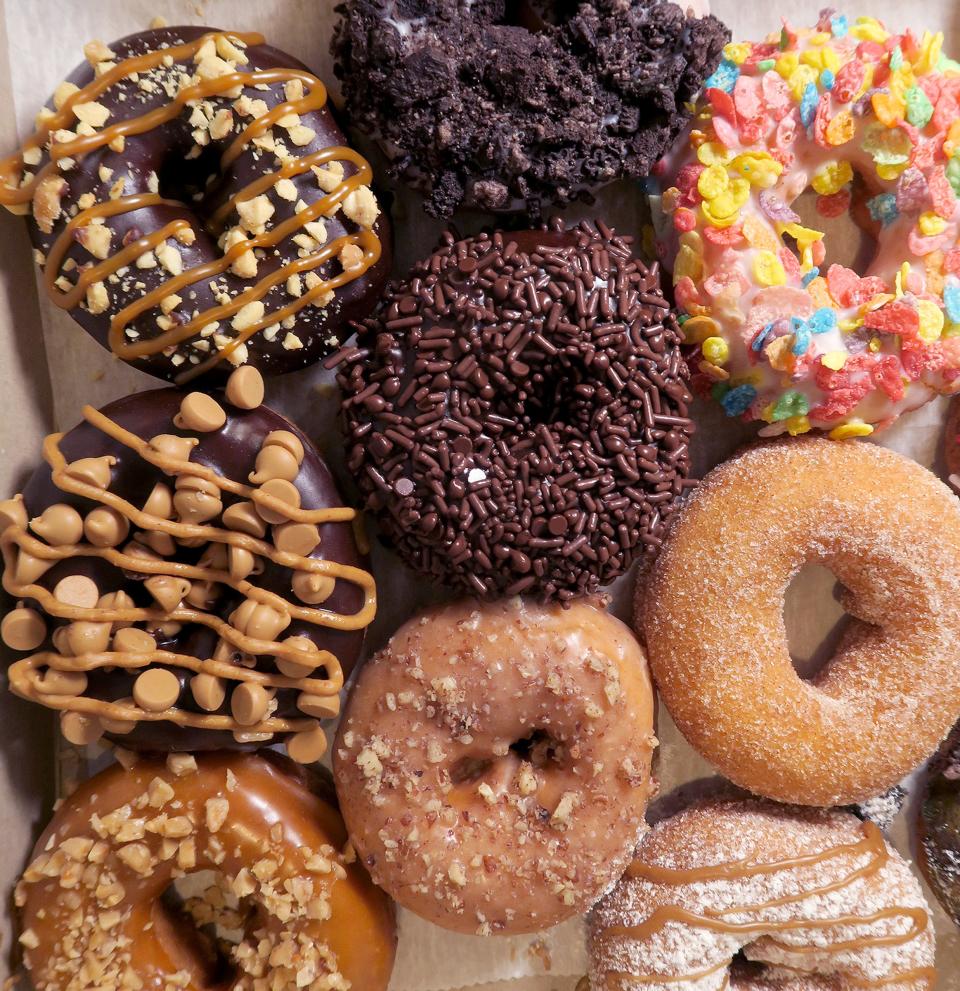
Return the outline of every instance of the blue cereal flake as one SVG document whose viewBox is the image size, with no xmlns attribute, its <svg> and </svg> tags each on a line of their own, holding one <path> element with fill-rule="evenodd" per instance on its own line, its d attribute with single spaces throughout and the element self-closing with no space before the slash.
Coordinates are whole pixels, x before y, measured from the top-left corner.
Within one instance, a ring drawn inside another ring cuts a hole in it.
<svg viewBox="0 0 960 991">
<path fill-rule="evenodd" d="M 755 352 L 759 352 L 762 350 L 766 340 L 774 329 L 774 324 L 770 323 L 763 328 L 756 336 L 751 345 L 751 350 Z"/>
<path fill-rule="evenodd" d="M 847 16 L 841 13 L 833 16 L 830 21 L 831 27 L 831 31 L 834 37 L 843 37 L 847 35 L 849 30 L 849 25 Z"/>
<path fill-rule="evenodd" d="M 879 222 L 885 227 L 893 223 L 899 216 L 899 211 L 896 204 L 896 196 L 891 193 L 882 193 L 868 200 L 867 205 L 872 219 Z"/>
<path fill-rule="evenodd" d="M 808 127 L 812 124 L 814 120 L 819 99 L 819 94 L 818 89 L 815 83 L 811 82 L 806 85 L 803 93 L 800 106 L 800 116 L 804 127 Z"/>
<path fill-rule="evenodd" d="M 730 389 L 721 400 L 721 404 L 727 416 L 732 417 L 741 415 L 747 411 L 757 397 L 757 391 L 752 385 L 744 384 Z"/>
<path fill-rule="evenodd" d="M 943 293 L 944 305 L 947 316 L 952 323 L 960 323 L 960 282 L 952 278 L 947 281 Z"/>
<path fill-rule="evenodd" d="M 823 88 L 830 91 L 833 87 L 835 82 L 835 75 L 833 71 L 828 68 L 822 70 L 820 77 L 820 83 Z"/>
<path fill-rule="evenodd" d="M 822 307 L 815 312 L 806 323 L 811 332 L 816 335 L 826 333 L 834 329 L 837 326 L 836 315 L 833 309 L 828 307 Z"/>
<path fill-rule="evenodd" d="M 818 267 L 814 267 L 802 277 L 802 287 L 807 288 L 820 274 L 820 270 Z"/>
<path fill-rule="evenodd" d="M 811 342 L 811 329 L 808 323 L 798 318 L 793 318 L 794 335 L 794 342 L 791 348 L 792 353 L 797 356 L 801 356 L 805 354 L 809 347 Z"/>
<path fill-rule="evenodd" d="M 715 71 L 704 81 L 704 87 L 719 89 L 729 93 L 733 91 L 736 82 L 740 75 L 740 69 L 736 64 L 727 59 L 723 59 Z"/>
</svg>

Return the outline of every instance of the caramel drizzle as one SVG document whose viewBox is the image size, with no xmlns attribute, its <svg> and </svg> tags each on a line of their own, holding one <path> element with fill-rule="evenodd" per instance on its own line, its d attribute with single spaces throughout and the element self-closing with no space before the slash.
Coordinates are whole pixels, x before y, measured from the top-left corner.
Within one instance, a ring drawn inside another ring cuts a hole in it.
<svg viewBox="0 0 960 991">
<path fill-rule="evenodd" d="M 364 603 L 356 613 L 348 614 L 295 604 L 244 579 L 233 579 L 228 571 L 167 560 L 144 559 L 113 548 L 100 548 L 87 544 L 50 546 L 13 524 L 0 537 L 0 551 L 4 560 L 3 588 L 16 598 L 36 600 L 47 614 L 64 620 L 101 623 L 174 622 L 204 625 L 240 652 L 303 662 L 303 653 L 283 643 L 252 638 L 222 619 L 204 611 L 181 606 L 169 613 L 157 608 L 85 608 L 62 603 L 38 583 L 16 583 L 13 577 L 20 550 L 50 563 L 77 557 L 97 557 L 127 571 L 218 583 L 290 617 L 319 626 L 349 631 L 367 627 L 376 613 L 375 579 L 363 569 L 277 550 L 272 544 L 247 534 L 203 524 L 175 522 L 144 512 L 114 493 L 68 475 L 68 464 L 59 447 L 64 434 L 52 434 L 43 443 L 53 482 L 61 490 L 116 510 L 138 529 L 168 534 L 175 539 L 201 540 L 241 548 L 288 569 L 316 573 L 355 584 L 364 591 Z M 298 678 L 248 668 L 213 658 L 202 659 L 161 649 L 141 653 L 108 651 L 69 656 L 50 651 L 38 652 L 9 666 L 10 689 L 22 697 L 55 708 L 123 722 L 168 721 L 181 726 L 252 733 L 294 733 L 314 729 L 318 720 L 268 717 L 253 726 L 240 726 L 230 715 L 190 712 L 177 708 L 155 713 L 124 702 L 108 702 L 93 698 L 41 693 L 37 686 L 41 669 L 86 672 L 111 666 L 134 670 L 161 663 L 228 680 L 250 682 L 268 689 L 293 689 L 315 697 L 337 697 L 345 682 L 342 667 L 333 652 L 319 650 L 309 657 L 326 670 L 327 678 Z M 223 491 L 284 514 L 290 521 L 316 524 L 353 522 L 357 512 L 347 507 L 308 510 L 296 508 L 250 486 L 222 476 L 206 466 L 164 455 L 89 405 L 82 411 L 86 421 L 166 474 L 201 476 Z"/>
<path fill-rule="evenodd" d="M 870 947 L 897 946 L 907 944 L 927 928 L 929 921 L 926 909 L 894 905 L 867 916 L 845 915 L 830 919 L 802 919 L 737 923 L 725 921 L 724 916 L 756 914 L 842 889 L 859 879 L 875 875 L 889 861 L 890 855 L 881 831 L 874 823 L 864 821 L 862 838 L 856 842 L 837 845 L 824 851 L 767 863 L 753 863 L 747 860 L 695 868 L 671 868 L 634 861 L 625 876 L 671 886 L 719 880 L 733 881 L 821 864 L 836 857 L 868 855 L 870 860 L 833 881 L 763 903 L 695 913 L 675 905 L 660 906 L 644 922 L 634 925 L 611 925 L 600 931 L 599 938 L 628 938 L 642 942 L 674 923 L 727 935 L 757 936 L 806 929 L 828 929 L 844 926 L 864 926 L 894 918 L 910 919 L 910 928 L 905 933 L 861 937 L 806 949 L 810 952 L 853 950 Z M 635 975 L 620 971 L 610 971 L 609 976 L 621 981 L 647 983 L 697 980 L 730 965 L 728 961 L 712 969 L 668 979 L 656 974 Z M 806 948 L 798 948 L 772 939 L 773 944 L 793 952 L 804 952 Z M 880 987 L 892 981 L 885 979 L 857 986 Z M 921 968 L 917 973 L 923 976 L 930 968 Z"/>
<path fill-rule="evenodd" d="M 366 160 L 351 148 L 334 146 L 284 163 L 280 169 L 257 178 L 228 201 L 214 214 L 213 227 L 218 230 L 238 204 L 265 192 L 283 178 L 289 178 L 334 161 L 349 161 L 356 170 L 332 191 L 266 233 L 240 241 L 220 257 L 172 277 L 111 317 L 108 342 L 113 354 L 125 360 L 151 356 L 194 338 L 205 326 L 232 317 L 246 304 L 260 300 L 291 276 L 316 269 L 335 258 L 349 243 L 361 247 L 362 260 L 239 332 L 229 343 L 205 360 L 179 374 L 177 382 L 187 382 L 227 358 L 254 335 L 300 312 L 315 300 L 360 278 L 379 261 L 382 246 L 374 231 L 365 229 L 339 238 L 303 258 L 294 259 L 226 304 L 208 308 L 186 323 L 147 340 L 128 341 L 124 334 L 130 323 L 182 288 L 223 275 L 246 250 L 274 248 L 312 222 L 334 213 L 352 191 L 373 181 L 372 171 Z M 23 176 L 25 152 L 44 147 L 51 134 L 74 121 L 73 107 L 97 98 L 118 82 L 158 67 L 168 58 L 184 62 L 218 34 L 208 34 L 188 44 L 128 58 L 67 99 L 60 111 L 37 129 L 19 153 L 0 162 L 0 203 L 10 206 L 30 201 L 35 184 L 58 169 L 61 160 L 80 158 L 122 136 L 143 134 L 176 118 L 188 104 L 245 87 L 300 81 L 306 89 L 303 97 L 282 102 L 247 125 L 221 155 L 221 170 L 228 168 L 250 144 L 287 115 L 315 112 L 327 104 L 327 92 L 321 80 L 303 70 L 273 69 L 231 73 L 186 87 L 169 103 L 142 115 L 113 123 L 93 135 L 50 144 L 50 161 L 26 183 L 13 184 L 13 176 Z M 82 273 L 71 290 L 62 293 L 56 285 L 75 231 L 93 221 L 160 204 L 183 206 L 154 194 L 144 193 L 92 206 L 71 219 L 50 250 L 45 272 L 46 288 L 57 307 L 70 310 L 79 305 L 89 287 L 110 277 L 145 253 L 193 228 L 187 220 L 177 220 L 139 239 Z M 251 46 L 264 43 L 262 35 L 236 33 L 229 35 Z"/>
</svg>

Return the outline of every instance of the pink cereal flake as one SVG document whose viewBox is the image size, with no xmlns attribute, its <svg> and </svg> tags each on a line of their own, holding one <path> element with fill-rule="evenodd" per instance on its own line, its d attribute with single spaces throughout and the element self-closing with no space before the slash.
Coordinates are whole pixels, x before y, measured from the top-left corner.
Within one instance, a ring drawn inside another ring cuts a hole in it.
<svg viewBox="0 0 960 991">
<path fill-rule="evenodd" d="M 801 270 L 799 261 L 794 253 L 788 247 L 781 247 L 777 253 L 788 277 L 792 279 L 799 279 L 801 275 Z"/>
<path fill-rule="evenodd" d="M 833 90 L 834 98 L 841 103 L 850 103 L 861 88 L 865 77 L 865 67 L 861 61 L 851 61 L 842 66 L 837 73 Z"/>
<path fill-rule="evenodd" d="M 929 189 L 934 211 L 943 219 L 948 220 L 952 219 L 956 209 L 957 201 L 956 196 L 946 174 L 945 168 L 941 165 L 934 168 L 928 176 Z"/>
<path fill-rule="evenodd" d="M 805 290 L 787 286 L 774 286 L 761 289 L 756 294 L 747 319 L 747 325 L 752 333 L 781 318 L 789 318 L 794 316 L 804 319 L 812 315 L 814 307 L 811 299 Z"/>
<path fill-rule="evenodd" d="M 898 402 L 903 398 L 905 391 L 902 379 L 900 362 L 895 355 L 883 355 L 877 359 L 870 371 L 871 377 L 874 387 L 882 390 L 892 402 Z"/>
<path fill-rule="evenodd" d="M 904 299 L 897 299 L 876 310 L 866 313 L 864 325 L 869 329 L 882 333 L 899 335 L 905 338 L 914 338 L 918 336 L 919 326 L 919 314 L 916 308 Z"/>
<path fill-rule="evenodd" d="M 793 100 L 788 86 L 781 76 L 775 72 L 766 72 L 761 79 L 761 89 L 765 105 L 767 110 L 777 123 L 789 113 L 793 106 Z"/>
<path fill-rule="evenodd" d="M 744 242 L 742 222 L 727 228 L 718 228 L 711 226 L 706 226 L 703 231 L 703 235 L 706 240 L 712 244 L 722 247 L 738 247 Z"/>
<path fill-rule="evenodd" d="M 734 99 L 730 94 L 723 90 L 716 88 L 711 88 L 706 90 L 705 96 L 713 109 L 715 117 L 718 116 L 727 120 L 732 123 L 736 123 L 736 116 L 737 112 L 735 106 Z"/>
</svg>

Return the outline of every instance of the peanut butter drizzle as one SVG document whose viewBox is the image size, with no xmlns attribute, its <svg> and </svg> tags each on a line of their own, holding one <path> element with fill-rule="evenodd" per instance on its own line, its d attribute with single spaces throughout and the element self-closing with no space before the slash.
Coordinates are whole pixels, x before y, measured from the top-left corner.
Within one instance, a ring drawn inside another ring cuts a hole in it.
<svg viewBox="0 0 960 991">
<path fill-rule="evenodd" d="M 333 146 L 286 163 L 278 170 L 255 179 L 220 208 L 213 217 L 214 227 L 223 224 L 237 205 L 264 192 L 281 179 L 303 174 L 313 167 L 336 161 L 349 161 L 356 169 L 337 188 L 268 232 L 237 243 L 218 258 L 172 277 L 112 317 L 107 341 L 114 355 L 126 360 L 152 356 L 195 337 L 202 328 L 235 315 L 246 304 L 260 300 L 292 275 L 313 270 L 334 259 L 348 243 L 360 246 L 363 256 L 359 263 L 326 280 L 244 330 L 212 356 L 177 375 L 177 382 L 187 382 L 230 356 L 251 337 L 362 276 L 379 261 L 382 247 L 374 231 L 366 229 L 337 239 L 307 257 L 294 259 L 226 304 L 206 309 L 188 322 L 147 340 L 128 342 L 123 334 L 130 323 L 182 288 L 223 275 L 247 250 L 274 248 L 312 222 L 334 213 L 352 191 L 372 181 L 372 170 L 364 158 L 348 146 Z M 245 87 L 300 81 L 307 90 L 302 98 L 284 101 L 247 125 L 221 156 L 221 171 L 225 171 L 252 142 L 289 114 L 306 114 L 324 108 L 328 94 L 321 80 L 306 71 L 291 69 L 273 69 L 231 73 L 182 89 L 172 101 L 145 114 L 109 124 L 95 134 L 51 145 L 50 160 L 26 185 L 11 186 L 12 175 L 23 173 L 25 151 L 43 146 L 52 133 L 72 122 L 75 105 L 94 100 L 117 82 L 159 66 L 168 56 L 179 62 L 190 58 L 209 40 L 222 36 L 213 33 L 181 46 L 127 59 L 70 97 L 58 113 L 36 131 L 18 155 L 0 161 L 0 203 L 10 206 L 28 201 L 37 182 L 58 169 L 59 161 L 78 158 L 106 145 L 118 137 L 145 133 L 176 118 L 188 104 Z M 160 204 L 185 206 L 152 194 L 140 194 L 91 206 L 72 219 L 53 245 L 46 265 L 45 284 L 56 306 L 69 310 L 79 305 L 90 286 L 107 279 L 146 252 L 192 228 L 190 222 L 182 218 L 134 242 L 81 274 L 72 290 L 63 293 L 55 286 L 74 232 L 94 220 Z M 261 34 L 230 34 L 250 46 L 264 43 Z"/>
<path fill-rule="evenodd" d="M 926 909 L 904 906 L 892 906 L 866 916 L 845 915 L 828 919 L 802 919 L 737 923 L 725 921 L 724 916 L 758 913 L 845 888 L 856 880 L 875 875 L 888 862 L 890 855 L 881 831 L 873 822 L 863 821 L 863 838 L 853 843 L 841 844 L 817 853 L 766 863 L 753 863 L 747 860 L 695 868 L 669 868 L 634 860 L 625 876 L 665 885 L 679 885 L 717 880 L 732 881 L 817 865 L 840 856 L 869 855 L 870 860 L 833 881 L 762 903 L 696 913 L 674 905 L 660 906 L 644 922 L 634 925 L 611 925 L 599 932 L 599 939 L 625 937 L 639 941 L 650 938 L 671 922 L 727 935 L 763 935 L 807 929 L 829 929 L 842 926 L 863 926 L 893 918 L 907 918 L 911 924 L 906 933 L 858 937 L 824 946 L 803 948 L 771 940 L 774 945 L 792 952 L 845 951 L 906 944 L 927 928 L 929 921 Z M 644 983 L 668 982 L 655 974 L 635 975 L 611 970 L 609 976 L 616 979 Z M 712 970 L 672 978 L 668 981 L 695 980 L 730 965 L 726 961 Z M 880 987 L 893 981 L 885 979 L 857 986 Z M 937 973 L 929 967 L 916 971 L 921 976 Z"/>
<path fill-rule="evenodd" d="M 363 569 L 277 550 L 271 543 L 244 533 L 201 524 L 175 522 L 144 512 L 114 493 L 67 474 L 68 465 L 59 447 L 64 434 L 51 434 L 43 443 L 53 482 L 61 490 L 116 510 L 138 529 L 168 534 L 175 539 L 196 539 L 241 548 L 289 569 L 316 573 L 357 585 L 364 591 L 364 605 L 352 615 L 297 604 L 219 569 L 131 555 L 115 548 L 99 548 L 89 544 L 50 546 L 14 524 L 0 535 L 4 589 L 18 599 L 34 599 L 48 615 L 69 621 L 98 623 L 173 622 L 206 626 L 239 652 L 303 662 L 303 653 L 285 643 L 251 637 L 220 617 L 182 604 L 168 613 L 158 608 L 86 608 L 63 603 L 40 584 L 15 582 L 14 574 L 20 550 L 50 563 L 76 557 L 98 557 L 125 571 L 219 583 L 296 620 L 347 631 L 366 628 L 376 613 L 375 579 Z M 333 652 L 319 649 L 309 657 L 326 671 L 326 678 L 296 677 L 248 668 L 223 660 L 196 657 L 159 649 L 140 652 L 101 651 L 71 656 L 44 650 L 12 664 L 8 671 L 11 690 L 22 697 L 58 709 L 121 722 L 168 721 L 183 727 L 261 734 L 308 732 L 318 725 L 317 719 L 266 717 L 253 726 L 242 726 L 228 714 L 190 712 L 179 708 L 153 713 L 128 702 L 109 702 L 89 697 L 41 693 L 38 689 L 39 674 L 46 668 L 67 672 L 86 672 L 108 667 L 136 670 L 160 663 L 231 681 L 252 683 L 267 689 L 292 689 L 310 696 L 337 697 L 345 682 L 342 667 Z M 317 524 L 353 521 L 357 512 L 346 507 L 306 510 L 294 507 L 252 487 L 219 475 L 212 468 L 165 455 L 90 406 L 83 410 L 86 421 L 169 476 L 190 475 L 203 477 L 221 490 L 283 513 L 290 521 Z"/>
</svg>

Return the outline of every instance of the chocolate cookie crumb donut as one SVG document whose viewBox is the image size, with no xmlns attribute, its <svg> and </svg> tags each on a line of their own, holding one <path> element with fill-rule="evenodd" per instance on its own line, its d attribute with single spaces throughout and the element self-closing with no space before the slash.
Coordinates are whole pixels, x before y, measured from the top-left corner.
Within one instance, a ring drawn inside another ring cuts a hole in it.
<svg viewBox="0 0 960 991">
<path fill-rule="evenodd" d="M 631 241 L 599 223 L 565 230 L 561 225 L 517 233 L 484 234 L 458 241 L 448 233 L 433 256 L 417 264 L 406 280 L 391 284 L 378 311 L 359 327 L 356 346 L 341 353 L 338 372 L 351 469 L 386 538 L 408 564 L 448 585 L 482 598 L 527 593 L 560 600 L 591 593 L 623 574 L 635 559 L 656 549 L 689 470 L 688 372 L 679 350 L 679 330 L 659 285 L 659 273 L 631 256 Z"/>
<path fill-rule="evenodd" d="M 653 693 L 643 650 L 626 626 L 594 604 L 581 601 L 566 609 L 518 599 L 482 604 L 468 600 L 433 609 L 409 620 L 364 668 L 348 700 L 333 751 L 336 788 L 351 838 L 374 880 L 406 908 L 443 927 L 464 933 L 509 934 L 540 931 L 587 910 L 622 874 L 644 825 L 644 813 L 652 787 Z"/>
<path fill-rule="evenodd" d="M 134 750 L 201 750 L 284 741 L 291 756 L 303 762 L 317 761 L 327 747 L 320 721 L 337 715 L 342 682 L 355 663 L 376 604 L 374 580 L 363 568 L 352 527 L 356 512 L 343 506 L 327 467 L 306 437 L 283 417 L 253 402 L 262 396 L 262 383 L 248 381 L 242 370 L 228 387 L 233 408 L 208 395 L 167 390 L 135 394 L 97 411 L 86 406 L 83 423 L 68 433 L 50 435 L 44 444 L 45 467 L 37 470 L 20 496 L 0 504 L 0 548 L 3 554 L 3 588 L 18 601 L 0 627 L 6 645 L 31 654 L 9 666 L 9 684 L 14 693 L 60 711 L 63 734 L 74 744 L 90 743 L 103 734 Z"/>
<path fill-rule="evenodd" d="M 370 187 L 371 166 L 348 146 L 330 111 L 324 84 L 295 59 L 266 45 L 261 35 L 174 26 L 132 35 L 109 46 L 95 41 L 85 47 L 86 62 L 59 86 L 20 152 L 0 163 L 0 203 L 29 217 L 31 235 L 50 298 L 115 355 L 156 376 L 182 383 L 208 371 L 222 375 L 246 363 L 273 374 L 305 367 L 337 348 L 349 324 L 372 308 L 390 269 L 390 228 Z"/>
<path fill-rule="evenodd" d="M 718 63 L 730 32 L 714 17 L 694 18 L 679 5 L 658 0 L 601 0 L 547 4 L 493 0 L 465 4 L 458 0 L 349 0 L 336 9 L 343 15 L 332 42 L 336 68 L 353 121 L 378 139 L 393 162 L 393 172 L 427 193 L 426 211 L 447 218 L 463 203 L 491 211 L 526 206 L 536 212 L 540 200 L 561 204 L 619 177 L 646 177 L 690 117 L 689 104 Z"/>
<path fill-rule="evenodd" d="M 917 861 L 932 891 L 955 924 L 960 927 L 960 724 L 957 724 L 923 773 L 917 808 Z"/>
</svg>

